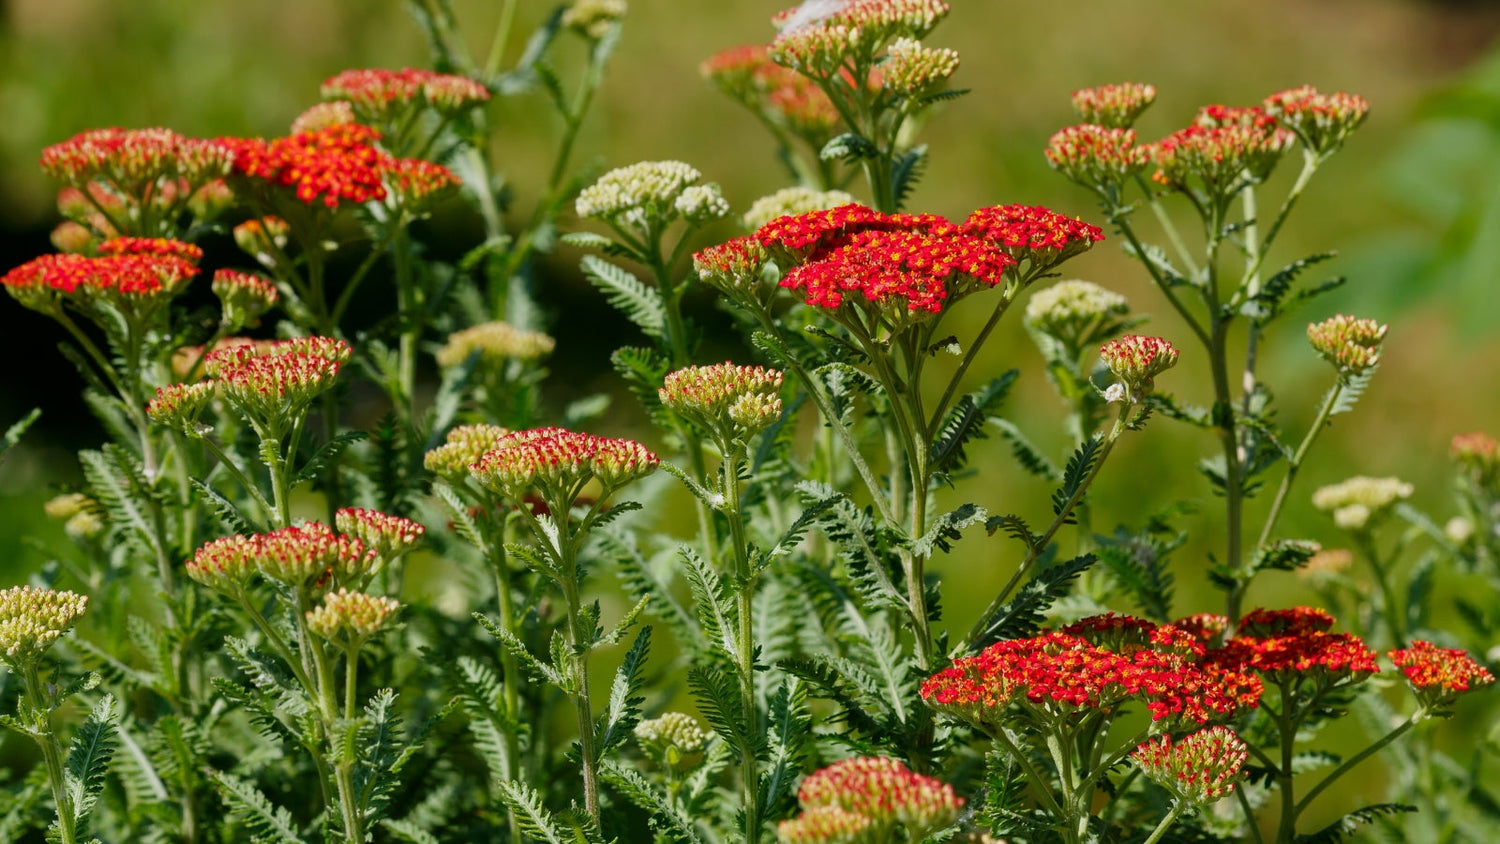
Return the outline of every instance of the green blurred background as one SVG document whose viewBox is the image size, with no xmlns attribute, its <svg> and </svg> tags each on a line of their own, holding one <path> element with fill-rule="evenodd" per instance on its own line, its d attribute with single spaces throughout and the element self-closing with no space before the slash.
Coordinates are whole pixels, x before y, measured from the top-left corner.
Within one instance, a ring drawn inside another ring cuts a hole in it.
<svg viewBox="0 0 1500 844">
<path fill-rule="evenodd" d="M 1263 374 L 1281 401 L 1282 419 L 1299 437 L 1332 373 L 1305 345 L 1303 325 L 1342 310 L 1392 323 L 1383 368 L 1355 414 L 1340 417 L 1306 468 L 1283 530 L 1336 542 L 1331 522 L 1305 505 L 1313 488 L 1355 474 L 1396 475 L 1417 484 L 1416 502 L 1442 517 L 1448 513 L 1446 447 L 1452 433 L 1500 429 L 1500 221 L 1500 4 L 1369 0 L 1079 0 L 1064 4 L 955 0 L 953 14 L 929 39 L 964 56 L 956 83 L 973 91 L 937 114 L 924 131 L 934 156 L 911 208 L 961 217 L 978 206 L 1014 202 L 1045 205 L 1100 222 L 1086 194 L 1048 170 L 1040 152 L 1051 132 L 1072 122 L 1069 91 L 1110 81 L 1152 81 L 1161 94 L 1138 128 L 1149 141 L 1186 123 L 1201 103 L 1253 104 L 1273 91 L 1305 83 L 1364 94 L 1374 104 L 1368 124 L 1314 182 L 1280 244 L 1277 264 L 1332 247 L 1342 252 L 1330 271 L 1350 277 L 1348 286 L 1282 323 L 1266 354 Z M 0 257 L 7 268 L 48 250 L 54 189 L 34 166 L 41 148 L 90 127 L 164 125 L 192 135 L 279 134 L 317 95 L 318 82 L 345 67 L 421 65 L 427 58 L 420 33 L 398 0 L 191 2 L 184 0 L 0 0 Z M 663 157 L 689 161 L 722 186 L 737 209 L 787 183 L 758 124 L 698 77 L 698 62 L 725 46 L 769 40 L 775 2 L 632 0 L 625 36 L 582 140 L 582 157 L 608 167 Z M 0 466 L 0 583 L 15 582 L 46 559 L 40 545 L 64 541 L 39 512 L 43 499 L 78 476 L 72 451 L 102 439 L 75 396 L 81 383 L 56 353 L 51 324 L 0 296 L 0 425 L 41 405 L 45 421 Z M 1136 520 L 1179 499 L 1205 498 L 1207 487 L 1191 466 L 1215 447 L 1208 436 L 1164 419 L 1124 442 L 1095 489 L 1095 525 Z M 558 315 L 557 402 L 589 390 L 617 388 L 606 356 L 632 336 L 576 274 L 577 254 L 563 251 L 546 264 L 541 298 Z M 1157 315 L 1147 330 L 1183 340 L 1183 365 L 1159 386 L 1202 402 L 1204 379 L 1188 337 L 1140 271 L 1108 240 L 1067 271 L 1125 292 L 1138 310 Z M 497 145 L 524 212 L 539 188 L 558 128 L 538 97 L 496 103 Z M 1060 450 L 1062 408 L 1044 381 L 1038 357 L 1013 316 L 975 372 L 1021 366 L 1024 376 L 1008 413 L 1039 440 Z M 1047 513 L 1047 489 L 1017 473 L 1003 447 L 992 440 L 975 455 L 979 472 L 959 490 L 995 512 Z M 949 579 L 953 626 L 964 626 L 993 581 L 1010 572 L 1014 548 L 976 538 L 939 565 Z M 1204 553 L 1217 545 L 1217 502 L 1207 502 L 1177 563 L 1183 612 L 1213 609 L 1199 572 Z M 473 52 L 486 52 L 500 3 L 455 0 Z M 1272 574 L 1252 600 L 1280 605 L 1307 598 L 1291 575 Z M 455 251 L 476 233 L 470 220 L 442 218 L 433 233 Z M 522 0 L 521 32 L 547 16 L 553 3 Z M 1278 199 L 1292 173 L 1281 172 L 1267 195 Z M 707 319 L 716 319 L 706 296 L 690 302 Z"/>
<path fill-rule="evenodd" d="M 1369 123 L 1315 181 L 1282 241 L 1284 260 L 1332 247 L 1343 253 L 1333 269 L 1351 282 L 1301 315 L 1309 319 L 1349 310 L 1393 323 L 1384 368 L 1357 413 L 1341 418 L 1305 473 L 1303 491 L 1354 473 L 1397 474 L 1418 484 L 1418 499 L 1443 510 L 1446 439 L 1455 432 L 1496 426 L 1500 379 L 1500 298 L 1492 290 L 1500 279 L 1500 54 L 1492 49 L 1500 20 L 1495 4 L 1444 4 L 1411 0 L 1087 1 L 1067 5 L 959 1 L 931 41 L 960 49 L 964 63 L 956 82 L 973 92 L 940 112 L 924 131 L 934 156 L 912 208 L 960 216 L 979 206 L 1010 201 L 1042 204 L 1098 221 L 1086 194 L 1049 171 L 1039 153 L 1051 131 L 1074 120 L 1067 102 L 1071 89 L 1109 81 L 1153 81 L 1161 97 L 1139 126 L 1145 140 L 1182 126 L 1203 103 L 1250 104 L 1275 90 L 1304 83 L 1362 93 L 1374 103 Z M 277 134 L 313 100 L 321 79 L 346 67 L 421 64 L 426 45 L 400 1 L 199 3 L 149 0 L 126 4 L 65 0 L 6 0 L 0 25 L 0 248 L 7 268 L 47 250 L 54 188 L 34 166 L 41 148 L 89 127 L 165 125 L 193 135 Z M 757 124 L 698 77 L 698 62 L 725 46 L 769 39 L 776 4 L 633 0 L 624 39 L 583 140 L 583 156 L 610 167 L 652 157 L 685 159 L 722 184 L 737 209 L 786 183 Z M 51 324 L 5 300 L 0 305 L 0 345 L 10 373 L 0 385 L 0 422 L 43 406 L 44 422 L 0 468 L 0 569 L 34 567 L 41 559 L 18 546 L 27 533 L 45 531 L 35 509 L 49 487 L 76 477 L 71 451 L 101 438 L 74 396 L 80 383 L 55 353 Z M 1162 422 L 1127 442 L 1100 484 L 1098 525 L 1136 517 L 1172 501 L 1206 492 L 1190 465 L 1213 444 L 1189 429 Z M 604 338 L 631 339 L 575 274 L 576 255 L 564 252 L 548 263 L 542 297 L 560 315 L 557 369 L 568 373 L 571 392 L 612 387 Z M 496 143 L 525 210 L 558 129 L 537 97 L 498 102 Z M 1331 375 L 1301 340 L 1302 318 L 1283 324 L 1262 370 L 1281 399 L 1285 422 L 1300 432 Z M 1062 448 L 1054 429 L 1062 413 L 1016 320 L 977 369 L 1020 366 L 1026 374 L 1009 410 L 1026 430 Z M 1159 315 L 1149 330 L 1187 339 L 1139 269 L 1107 242 L 1067 270 L 1126 293 L 1138 310 Z M 970 490 L 992 510 L 1034 512 L 1045 506 L 1045 491 L 1014 473 L 997 445 L 983 455 Z M 459 18 L 476 53 L 487 50 L 499 3 L 458 2 Z M 1192 349 L 1163 386 L 1201 400 Z M 1285 526 L 1294 533 L 1326 533 L 1326 521 L 1302 508 Z M 461 248 L 473 229 L 462 219 L 444 219 L 435 232 Z M 543 19 L 553 4 L 524 0 L 518 32 Z M 711 320 L 710 302 L 692 302 Z"/>
</svg>

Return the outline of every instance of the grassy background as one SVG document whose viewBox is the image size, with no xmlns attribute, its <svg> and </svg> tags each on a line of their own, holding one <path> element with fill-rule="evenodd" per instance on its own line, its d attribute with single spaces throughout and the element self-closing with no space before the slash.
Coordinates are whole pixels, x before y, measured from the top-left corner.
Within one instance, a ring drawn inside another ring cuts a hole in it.
<svg viewBox="0 0 1500 844">
<path fill-rule="evenodd" d="M 1313 488 L 1355 474 L 1398 475 L 1418 485 L 1417 502 L 1446 515 L 1446 444 L 1452 433 L 1483 428 L 1500 434 L 1500 337 L 1492 329 L 1500 308 L 1500 130 L 1500 54 L 1491 49 L 1500 18 L 1492 3 L 1443 4 L 1398 0 L 1085 0 L 1064 4 L 955 0 L 952 17 L 930 39 L 964 56 L 956 83 L 973 92 L 936 115 L 924 132 L 934 158 L 911 207 L 961 217 L 974 207 L 1007 202 L 1042 204 L 1098 222 L 1085 194 L 1047 169 L 1040 152 L 1051 132 L 1074 121 L 1067 95 L 1074 88 L 1124 79 L 1154 82 L 1162 94 L 1139 128 L 1146 141 L 1176 129 L 1204 103 L 1251 104 L 1275 90 L 1305 83 L 1363 93 L 1375 105 L 1366 127 L 1314 183 L 1280 244 L 1277 263 L 1333 247 L 1350 284 L 1281 325 L 1265 352 L 1263 373 L 1282 402 L 1282 420 L 1300 434 L 1331 376 L 1301 337 L 1305 321 L 1348 310 L 1393 323 L 1384 366 L 1357 413 L 1340 418 L 1303 473 L 1284 532 L 1336 541 L 1330 522 L 1304 503 Z M 422 64 L 426 48 L 398 1 L 191 3 L 181 0 L 0 0 L 0 256 L 8 268 L 48 249 L 52 187 L 34 167 L 41 148 L 89 127 L 166 125 L 192 135 L 277 134 L 316 96 L 319 80 L 347 67 Z M 773 2 L 633 0 L 626 35 L 581 144 L 582 157 L 610 167 L 645 159 L 682 158 L 722 184 L 737 210 L 786 183 L 757 124 L 699 78 L 696 65 L 719 48 L 770 38 Z M 61 531 L 40 517 L 40 501 L 78 475 L 71 451 L 100 440 L 74 396 L 80 383 L 51 350 L 57 337 L 41 317 L 0 299 L 0 353 L 10 372 L 0 385 L 0 424 L 43 406 L 45 423 L 0 465 L 0 583 L 14 582 L 42 563 Z M 1190 466 L 1216 446 L 1207 435 L 1162 420 L 1124 442 L 1097 486 L 1095 525 L 1140 518 L 1177 500 L 1206 497 L 1206 486 Z M 606 355 L 631 336 L 575 274 L 577 255 L 564 252 L 548 263 L 546 302 L 559 315 L 557 367 L 573 392 L 615 387 Z M 1184 362 L 1160 384 L 1190 401 L 1203 401 L 1207 384 L 1199 353 L 1140 270 L 1107 241 L 1067 271 L 1125 292 L 1138 310 L 1157 315 L 1147 330 L 1182 340 Z M 1024 429 L 1061 450 L 1061 408 L 1040 374 L 1040 361 L 1013 317 L 975 368 L 976 375 L 1018 366 L 1025 374 L 1008 410 Z M 497 103 L 497 140 L 524 210 L 538 188 L 557 128 L 539 100 Z M 950 618 L 960 628 L 1014 563 L 1013 547 L 975 538 L 938 566 L 950 580 Z M 1048 490 L 1018 473 L 993 441 L 976 452 L 977 473 L 958 492 L 996 512 L 1045 515 Z M 1218 544 L 1217 504 L 1208 500 L 1177 563 L 1185 613 L 1213 608 L 1199 572 L 1204 554 Z M 499 3 L 455 3 L 475 54 L 486 53 Z M 1307 598 L 1291 576 L 1267 576 L 1253 601 L 1280 605 Z M 544 17 L 552 4 L 523 0 L 519 33 Z M 449 219 L 434 232 L 455 242 L 472 228 Z M 1292 173 L 1282 172 L 1268 195 L 1277 198 Z M 692 304 L 708 315 L 712 305 L 702 296 Z"/>
</svg>

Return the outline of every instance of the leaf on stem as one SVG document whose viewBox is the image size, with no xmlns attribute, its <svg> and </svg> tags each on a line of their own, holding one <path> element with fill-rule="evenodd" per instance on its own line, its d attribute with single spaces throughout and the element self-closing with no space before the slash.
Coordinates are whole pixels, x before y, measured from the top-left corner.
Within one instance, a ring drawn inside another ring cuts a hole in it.
<svg viewBox="0 0 1500 844">
<path fill-rule="evenodd" d="M 601 759 L 613 748 L 623 744 L 641 718 L 640 704 L 644 702 L 642 692 L 645 684 L 644 667 L 650 647 L 651 627 L 643 628 L 626 654 L 613 679 L 607 709 L 600 719 L 596 732 L 599 738 L 596 748 L 597 759 Z"/>
<path fill-rule="evenodd" d="M 931 472 L 946 473 L 962 464 L 966 458 L 965 449 L 971 440 L 985 438 L 985 422 L 1003 403 L 1019 374 L 1019 370 L 1013 369 L 987 382 L 985 386 L 960 398 L 944 418 L 931 449 Z"/>
<path fill-rule="evenodd" d="M 604 294 L 609 303 L 649 336 L 660 341 L 666 341 L 666 308 L 660 292 L 642 282 L 633 274 L 596 256 L 588 255 L 581 260 L 580 267 L 590 282 Z"/>
<path fill-rule="evenodd" d="M 248 535 L 256 532 L 249 519 L 237 506 L 207 484 L 197 478 L 189 478 L 192 485 L 207 503 L 223 527 L 233 534 Z"/>
<path fill-rule="evenodd" d="M 922 144 L 896 156 L 892 164 L 892 189 L 897 211 L 903 210 L 912 191 L 925 172 L 927 159 L 927 145 Z M 919 105 L 925 105 L 942 98 L 946 95 L 957 96 L 964 91 L 949 91 L 920 100 Z"/>
<path fill-rule="evenodd" d="M 704 719 L 722 739 L 735 747 L 750 745 L 760 758 L 764 750 L 763 738 L 749 725 L 745 723 L 737 682 L 729 673 L 712 664 L 698 663 L 688 669 L 688 686 Z"/>
<path fill-rule="evenodd" d="M 81 835 L 86 834 L 88 816 L 103 789 L 111 760 L 117 746 L 116 726 L 119 718 L 118 704 L 113 695 L 106 694 L 94 706 L 85 722 L 73 736 L 64 768 L 64 779 L 73 806 L 75 830 Z"/>
<path fill-rule="evenodd" d="M 1416 806 L 1394 803 L 1383 803 L 1369 805 L 1345 814 L 1331 824 L 1314 833 L 1294 836 L 1294 844 L 1338 844 L 1353 835 L 1361 824 L 1373 825 L 1390 816 L 1418 811 Z"/>
<path fill-rule="evenodd" d="M 210 775 L 231 816 L 239 820 L 259 844 L 305 844 L 290 812 L 284 808 L 276 806 L 256 787 L 247 781 L 226 772 L 212 771 Z"/>
<path fill-rule="evenodd" d="M 601 763 L 600 776 L 633 803 L 652 815 L 651 827 L 670 840 L 690 844 L 707 844 L 697 828 L 691 812 L 679 803 L 661 792 L 638 771 L 620 765 L 611 759 Z"/>
<path fill-rule="evenodd" d="M 1061 483 L 1063 476 L 1062 471 L 1034 445 L 1014 423 L 1002 417 L 991 416 L 987 422 L 1000 430 L 1002 438 L 1010 444 L 1013 457 L 1022 468 L 1032 475 L 1053 483 Z"/>
<path fill-rule="evenodd" d="M 1066 467 L 1061 485 L 1054 493 L 1052 499 L 1054 516 L 1065 517 L 1064 524 L 1071 524 L 1075 522 L 1072 512 L 1064 513 L 1071 505 L 1075 496 L 1081 496 L 1084 485 L 1089 479 L 1102 447 L 1103 439 L 1096 435 L 1086 441 L 1075 450 Z"/>
<path fill-rule="evenodd" d="M 913 551 L 918 555 L 930 557 L 936 549 L 947 553 L 951 548 L 951 543 L 961 538 L 961 529 L 986 521 L 987 512 L 984 508 L 972 503 L 967 503 L 954 510 L 943 514 L 935 520 L 925 535 L 918 539 L 913 545 Z"/>
<path fill-rule="evenodd" d="M 987 622 L 982 635 L 969 643 L 971 650 L 976 652 L 997 641 L 1028 637 L 1036 634 L 1045 618 L 1046 611 L 1058 600 L 1067 596 L 1077 578 L 1097 561 L 1096 556 L 1091 553 L 1042 567 L 1032 579 L 1019 589 L 1012 600 L 998 609 Z"/>
</svg>

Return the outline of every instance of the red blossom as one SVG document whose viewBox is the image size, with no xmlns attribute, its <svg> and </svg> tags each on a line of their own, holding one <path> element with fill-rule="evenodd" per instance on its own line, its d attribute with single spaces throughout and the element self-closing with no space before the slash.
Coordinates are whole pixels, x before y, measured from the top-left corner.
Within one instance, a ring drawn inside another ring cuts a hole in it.
<svg viewBox="0 0 1500 844">
<path fill-rule="evenodd" d="M 177 294 L 199 269 L 184 258 L 168 254 L 128 254 L 91 257 L 74 254 L 43 255 L 0 276 L 0 286 L 5 286 L 15 295 L 51 290 L 67 295 L 82 292 L 138 298 Z"/>
<path fill-rule="evenodd" d="M 1414 640 L 1408 648 L 1389 651 L 1388 656 L 1403 673 L 1413 688 L 1434 698 L 1448 698 L 1495 682 L 1490 671 L 1476 661 L 1464 650 L 1439 647 L 1428 641 Z"/>
<path fill-rule="evenodd" d="M 960 227 L 962 232 L 983 238 L 997 245 L 1016 261 L 1029 260 L 1034 270 L 1051 266 L 1090 248 L 1093 243 L 1105 239 L 1102 230 L 1098 227 L 1039 206 L 1007 205 L 982 208 L 972 213 Z"/>
<path fill-rule="evenodd" d="M 235 138 L 222 139 L 220 143 L 233 154 L 233 170 L 240 176 L 291 189 L 298 200 L 307 204 L 319 202 L 331 209 L 338 208 L 341 202 L 362 203 L 387 197 L 383 177 L 395 160 L 372 144 L 381 137 L 375 129 L 355 124 L 340 124 L 272 140 Z"/>
<path fill-rule="evenodd" d="M 97 248 L 101 255 L 151 255 L 174 256 L 196 264 L 203 257 L 203 250 L 196 245 L 166 238 L 116 237 L 105 241 Z"/>
</svg>

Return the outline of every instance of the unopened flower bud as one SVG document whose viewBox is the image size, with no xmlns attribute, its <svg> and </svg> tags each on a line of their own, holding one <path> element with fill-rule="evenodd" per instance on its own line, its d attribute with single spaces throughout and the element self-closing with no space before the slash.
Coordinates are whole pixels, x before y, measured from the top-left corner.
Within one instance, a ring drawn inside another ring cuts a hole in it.
<svg viewBox="0 0 1500 844">
<path fill-rule="evenodd" d="M 857 204 L 857 200 L 852 195 L 840 190 L 820 191 L 805 187 L 797 186 L 782 189 L 772 194 L 757 199 L 743 215 L 742 222 L 747 229 L 754 230 L 779 217 L 830 209 L 849 204 Z"/>
<path fill-rule="evenodd" d="M 342 99 L 318 103 L 310 107 L 297 116 L 290 125 L 291 134 L 316 131 L 339 125 L 358 122 L 351 102 Z"/>
<path fill-rule="evenodd" d="M 495 448 L 502 438 L 512 432 L 508 429 L 492 425 L 465 425 L 456 427 L 448 433 L 445 444 L 427 452 L 424 457 L 424 465 L 427 470 L 443 477 L 450 482 L 456 483 L 468 476 L 470 466 L 475 463 L 487 452 Z"/>
<path fill-rule="evenodd" d="M 1454 435 L 1450 444 L 1450 456 L 1480 484 L 1490 484 L 1500 472 L 1500 443 L 1493 437 L 1483 432 Z"/>
<path fill-rule="evenodd" d="M 1470 519 L 1460 516 L 1455 516 L 1444 525 L 1444 535 L 1453 544 L 1462 546 L 1468 543 L 1473 537 L 1475 529 L 1474 523 Z"/>
<path fill-rule="evenodd" d="M 780 419 L 781 402 L 778 394 L 783 382 L 781 371 L 755 366 L 740 366 L 727 362 L 723 364 L 687 367 L 668 374 L 658 394 L 663 404 L 720 438 L 738 440 L 752 436 Z"/>
<path fill-rule="evenodd" d="M 635 441 L 602 437 L 558 428 L 544 428 L 515 432 L 503 437 L 468 470 L 480 485 L 516 503 L 524 502 L 534 488 L 554 511 L 570 509 L 580 486 L 591 478 L 599 481 L 607 495 L 622 486 L 651 473 L 659 465 L 657 456 Z"/>
<path fill-rule="evenodd" d="M 202 414 L 216 396 L 216 384 L 213 380 L 194 383 L 178 383 L 159 388 L 156 395 L 146 406 L 147 416 L 155 423 L 191 434 L 196 431 Z"/>
<path fill-rule="evenodd" d="M 1174 743 L 1170 737 L 1164 735 L 1141 744 L 1132 755 L 1132 759 L 1147 777 L 1180 798 L 1199 805 L 1210 803 L 1230 794 L 1243 779 L 1242 767 L 1248 756 L 1247 746 L 1231 729 L 1215 725 L 1184 737 Z"/>
<path fill-rule="evenodd" d="M 98 512 L 91 510 L 86 510 L 76 514 L 67 520 L 64 526 L 65 533 L 71 538 L 78 541 L 86 541 L 94 539 L 100 535 L 105 529 L 105 524 Z"/>
<path fill-rule="evenodd" d="M 1274 93 L 1263 102 L 1265 110 L 1294 132 L 1308 148 L 1319 154 L 1326 154 L 1339 148 L 1353 131 L 1361 125 L 1368 114 L 1369 102 L 1363 97 L 1343 92 L 1323 95 L 1310 85 Z"/>
<path fill-rule="evenodd" d="M 220 300 L 222 308 L 221 323 L 230 331 L 236 331 L 245 326 L 257 324 L 259 317 L 275 306 L 279 299 L 279 293 L 274 283 L 268 279 L 254 274 L 227 269 L 221 269 L 215 272 L 211 289 Z"/>
<path fill-rule="evenodd" d="M 690 185 L 674 200 L 674 208 L 689 224 L 698 225 L 726 217 L 730 212 L 730 207 L 717 184 Z"/>
<path fill-rule="evenodd" d="M 872 841 L 869 832 L 873 822 L 869 817 L 834 806 L 822 806 L 805 810 L 794 818 L 779 822 L 777 831 L 779 840 L 785 844 L 862 844 Z"/>
<path fill-rule="evenodd" d="M 898 38 L 888 49 L 886 63 L 881 66 L 885 88 L 899 95 L 910 98 L 928 95 L 942 88 L 959 67 L 960 59 L 958 51 L 948 48 L 927 48 L 918 41 L 910 38 Z"/>
<path fill-rule="evenodd" d="M 69 253 L 87 253 L 95 248 L 97 241 L 96 235 L 86 227 L 76 222 L 70 221 L 65 221 L 52 230 L 50 237 L 51 242 L 60 252 Z"/>
<path fill-rule="evenodd" d="M 1126 181 L 1144 168 L 1149 158 L 1149 149 L 1136 146 L 1136 135 L 1132 129 L 1109 128 L 1089 123 L 1063 129 L 1052 136 L 1045 153 L 1050 166 L 1071 180 L 1085 187 L 1097 190 L 1119 190 Z"/>
<path fill-rule="evenodd" d="M 58 591 L 22 585 L 0 591 L 0 658 L 9 665 L 18 667 L 34 662 L 59 638 L 71 628 L 86 609 L 89 598 L 69 591 Z"/>
<path fill-rule="evenodd" d="M 365 508 L 342 508 L 335 513 L 335 526 L 340 533 L 356 537 L 382 561 L 389 561 L 411 549 L 420 541 L 426 530 L 425 526 L 409 519 Z"/>
<path fill-rule="evenodd" d="M 290 229 L 289 225 L 281 218 L 268 216 L 264 218 L 249 220 L 236 226 L 233 231 L 234 239 L 239 248 L 264 266 L 275 267 L 278 262 L 278 256 L 283 255 Z"/>
<path fill-rule="evenodd" d="M 1179 353 L 1168 340 L 1158 337 L 1135 335 L 1126 335 L 1101 347 L 1101 359 L 1126 389 L 1128 400 L 1138 401 L 1151 391 L 1154 385 L 1154 376 L 1176 365 Z"/>
<path fill-rule="evenodd" d="M 242 595 L 246 586 L 258 570 L 256 561 L 260 548 L 257 538 L 240 535 L 232 535 L 227 537 L 211 540 L 197 549 L 192 559 L 187 562 L 185 569 L 189 577 L 196 582 L 224 595 L 235 597 Z"/>
<path fill-rule="evenodd" d="M 66 520 L 87 509 L 93 509 L 97 507 L 97 501 L 82 493 L 75 492 L 58 495 L 48 500 L 43 506 L 44 512 L 50 519 Z"/>
<path fill-rule="evenodd" d="M 693 263 L 699 279 L 738 302 L 753 302 L 762 304 L 777 291 L 774 286 L 763 284 L 762 273 L 769 260 L 768 250 L 753 236 L 741 236 L 703 250 L 693 255 Z"/>
<path fill-rule="evenodd" d="M 693 769 L 703 761 L 703 753 L 710 735 L 696 719 L 686 713 L 668 712 L 657 718 L 640 721 L 634 729 L 635 737 L 650 754 L 675 773 L 682 773 Z"/>
<path fill-rule="evenodd" d="M 1395 504 L 1410 497 L 1413 492 L 1413 486 L 1394 477 L 1376 478 L 1356 476 L 1337 484 L 1321 487 L 1313 493 L 1312 502 L 1317 509 L 1332 513 L 1336 524 L 1344 530 L 1359 532 L 1373 526 L 1373 521 L 1383 517 Z"/>
<path fill-rule="evenodd" d="M 1380 360 L 1380 347 L 1389 327 L 1370 319 L 1363 319 L 1345 315 L 1337 315 L 1319 323 L 1310 324 L 1307 330 L 1309 340 L 1316 351 L 1337 369 L 1341 377 L 1347 378 L 1359 376 L 1375 368 Z"/>
<path fill-rule="evenodd" d="M 590 40 L 600 40 L 626 15 L 628 9 L 626 0 L 575 0 L 564 13 L 560 22 L 564 26 L 575 30 Z"/>
<path fill-rule="evenodd" d="M 496 321 L 481 324 L 450 334 L 445 345 L 437 351 L 435 356 L 439 366 L 448 367 L 460 365 L 476 354 L 482 366 L 497 368 L 512 360 L 535 360 L 551 353 L 555 347 L 555 340 L 544 333 L 519 329 L 507 323 Z"/>
<path fill-rule="evenodd" d="M 681 161 L 647 161 L 612 170 L 581 192 L 576 201 L 576 211 L 580 217 L 595 218 L 641 232 L 653 225 L 665 225 L 679 214 L 676 204 L 686 189 L 696 184 L 701 178 L 701 172 Z"/>
<path fill-rule="evenodd" d="M 1104 339 L 1118 329 L 1121 319 L 1129 313 L 1128 302 L 1124 296 L 1084 280 L 1063 280 L 1033 294 L 1027 305 L 1023 321 L 1028 329 L 1055 339 L 1072 351 Z"/>
<path fill-rule="evenodd" d="M 1141 113 L 1155 101 L 1157 91 L 1153 85 L 1129 82 L 1073 91 L 1072 105 L 1086 122 L 1108 128 L 1129 128 Z"/>
<path fill-rule="evenodd" d="M 804 810 L 832 806 L 862 815 L 872 821 L 872 831 L 883 834 L 870 837 L 870 841 L 887 841 L 896 828 L 905 828 L 909 841 L 922 841 L 927 835 L 950 825 L 957 817 L 965 801 L 956 795 L 952 787 L 934 778 L 914 773 L 897 760 L 877 757 L 861 757 L 843 760 L 804 777 L 798 791 L 798 799 Z"/>
<path fill-rule="evenodd" d="M 314 633 L 341 647 L 356 647 L 379 633 L 402 607 L 399 602 L 390 598 L 370 595 L 344 589 L 324 595 L 322 604 L 305 614 L 307 626 Z"/>
</svg>

